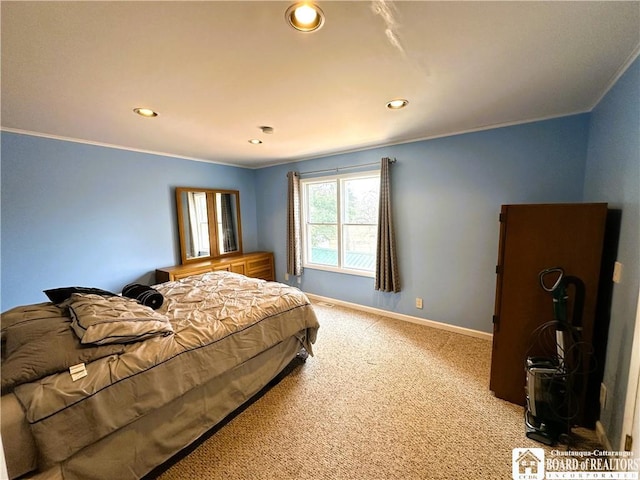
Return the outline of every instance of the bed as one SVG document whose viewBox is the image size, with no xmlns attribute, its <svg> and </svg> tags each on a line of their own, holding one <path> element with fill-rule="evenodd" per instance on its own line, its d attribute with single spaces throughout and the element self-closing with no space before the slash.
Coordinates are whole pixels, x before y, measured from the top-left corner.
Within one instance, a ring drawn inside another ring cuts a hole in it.
<svg viewBox="0 0 640 480">
<path fill-rule="evenodd" d="M 3 360 L 2 371 L 2 438 L 9 477 L 83 479 L 102 478 L 139 479 L 200 437 L 258 392 L 297 356 L 311 354 L 319 325 L 309 300 L 299 289 L 275 282 L 269 282 L 223 271 L 197 275 L 153 286 L 165 300 L 156 311 L 124 296 L 73 292 L 58 304 L 50 302 L 14 308 L 2 315 Z"/>
</svg>

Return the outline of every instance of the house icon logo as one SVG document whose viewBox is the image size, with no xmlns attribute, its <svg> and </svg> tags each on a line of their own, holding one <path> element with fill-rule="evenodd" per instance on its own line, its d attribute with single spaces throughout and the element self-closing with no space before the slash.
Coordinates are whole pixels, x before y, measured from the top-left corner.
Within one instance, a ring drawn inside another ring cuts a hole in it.
<svg viewBox="0 0 640 480">
<path fill-rule="evenodd" d="M 545 473 L 544 470 L 544 450 L 540 448 L 515 448 L 512 452 L 512 471 L 514 480 L 544 480 Z"/>
</svg>

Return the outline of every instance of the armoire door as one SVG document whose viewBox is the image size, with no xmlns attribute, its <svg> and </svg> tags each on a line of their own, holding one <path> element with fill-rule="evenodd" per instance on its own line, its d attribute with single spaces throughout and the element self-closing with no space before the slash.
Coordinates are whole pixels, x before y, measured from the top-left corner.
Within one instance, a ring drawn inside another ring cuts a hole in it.
<svg viewBox="0 0 640 480">
<path fill-rule="evenodd" d="M 579 277 L 586 284 L 581 336 L 585 346 L 592 345 L 594 323 L 607 211 L 607 204 L 598 204 L 562 204 L 502 205 L 500 219 L 500 237 L 498 258 L 490 387 L 497 397 L 521 405 L 525 404 L 525 360 L 527 356 L 539 355 L 549 350 L 540 345 L 534 331 L 541 325 L 552 320 L 554 315 L 552 295 L 540 286 L 539 274 L 542 270 L 553 267 L 561 267 L 567 275 Z M 580 382 L 584 382 L 578 400 L 583 405 L 590 360 L 588 347 L 580 350 L 583 358 Z"/>
</svg>

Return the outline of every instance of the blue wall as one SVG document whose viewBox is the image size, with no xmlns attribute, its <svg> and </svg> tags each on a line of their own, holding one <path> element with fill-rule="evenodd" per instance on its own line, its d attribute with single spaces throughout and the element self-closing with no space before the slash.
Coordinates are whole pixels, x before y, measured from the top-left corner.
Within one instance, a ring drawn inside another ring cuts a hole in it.
<svg viewBox="0 0 640 480">
<path fill-rule="evenodd" d="M 490 332 L 495 282 L 494 268 L 497 257 L 498 211 L 502 203 L 581 201 L 589 118 L 587 114 L 365 151 L 256 170 L 238 168 L 31 136 L 2 132 L 2 271 L 2 311 L 19 304 L 46 300 L 40 290 L 59 286 L 82 285 L 117 290 L 130 281 L 153 282 L 153 269 L 179 262 L 173 190 L 175 186 L 201 186 L 240 189 L 245 251 L 261 249 L 275 251 L 278 280 L 285 280 L 286 172 L 291 169 L 305 171 L 378 161 L 384 155 L 398 158 L 392 173 L 396 193 L 395 205 L 403 291 L 399 294 L 385 294 L 373 291 L 373 279 L 307 269 L 301 287 L 308 292 L 475 329 Z M 425 310 L 414 309 L 415 297 L 424 298 Z"/>
<path fill-rule="evenodd" d="M 275 251 L 278 281 L 283 281 L 286 268 L 286 172 L 290 170 L 307 171 L 376 162 L 383 156 L 396 157 L 398 161 L 392 168 L 392 181 L 402 292 L 397 294 L 375 292 L 371 278 L 306 269 L 300 287 L 307 292 L 368 306 L 375 307 L 491 333 L 495 290 L 495 270 L 499 230 L 498 217 L 501 203 L 578 202 L 582 199 L 589 116 L 585 114 L 552 120 L 370 150 L 266 168 L 257 171 L 259 249 Z M 424 298 L 424 310 L 415 309 L 415 297 Z"/>
<path fill-rule="evenodd" d="M 608 202 L 611 208 L 622 209 L 618 259 L 624 266 L 621 284 L 614 284 L 607 355 L 603 382 L 608 386 L 608 402 L 600 417 L 614 449 L 623 450 L 618 443 L 621 437 L 624 409 L 639 288 L 640 264 L 640 58 L 636 60 L 592 112 L 587 157 L 584 194 L 585 201 Z"/>
<path fill-rule="evenodd" d="M 244 247 L 248 251 L 256 249 L 257 227 L 254 171 L 252 170 L 24 135 L 2 132 L 1 137 L 1 311 L 20 304 L 46 301 L 42 289 L 73 285 L 92 286 L 118 291 L 128 282 L 152 283 L 155 268 L 176 264 L 180 261 L 174 191 L 175 186 L 197 186 L 240 190 Z"/>
</svg>

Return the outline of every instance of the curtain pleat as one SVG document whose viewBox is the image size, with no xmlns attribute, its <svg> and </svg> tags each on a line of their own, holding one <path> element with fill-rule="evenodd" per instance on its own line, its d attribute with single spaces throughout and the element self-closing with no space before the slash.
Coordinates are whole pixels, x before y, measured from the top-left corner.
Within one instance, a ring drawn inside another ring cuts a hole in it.
<svg viewBox="0 0 640 480">
<path fill-rule="evenodd" d="M 383 158 L 381 164 L 379 206 L 378 230 L 376 266 L 375 289 L 380 291 L 389 292 L 400 292 L 400 286 L 395 239 L 395 233 L 393 225 L 391 202 L 390 171 L 390 166 L 391 160 L 388 158 Z"/>
<path fill-rule="evenodd" d="M 300 190 L 300 177 L 298 173 L 292 171 L 287 173 L 288 181 L 288 208 L 287 231 L 287 274 L 297 276 L 302 275 L 303 269 L 302 270 L 301 221 Z"/>
</svg>

